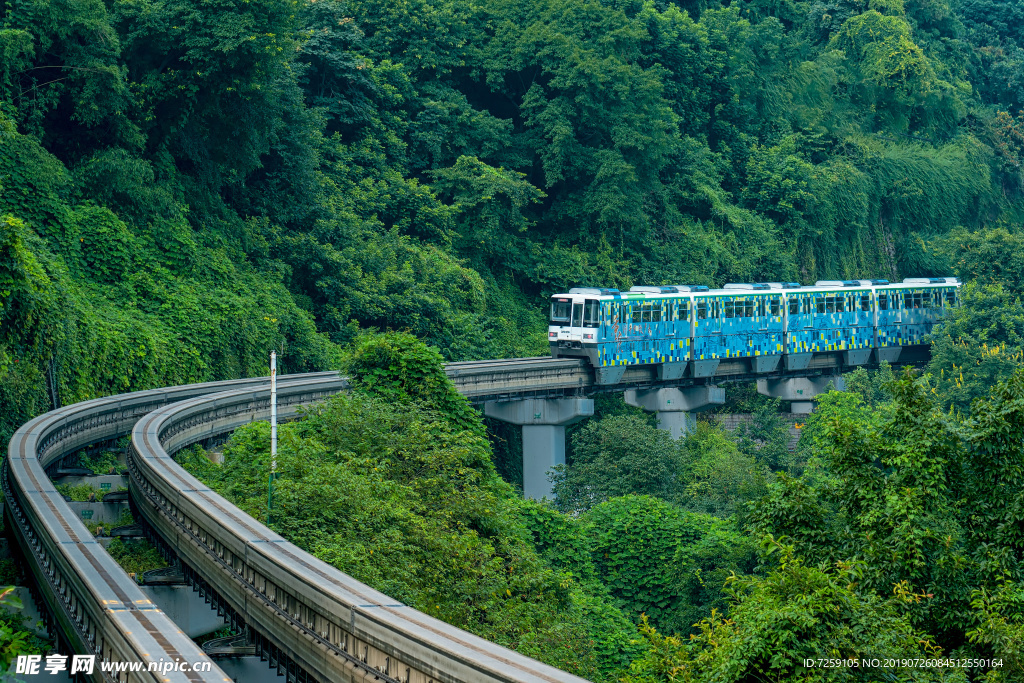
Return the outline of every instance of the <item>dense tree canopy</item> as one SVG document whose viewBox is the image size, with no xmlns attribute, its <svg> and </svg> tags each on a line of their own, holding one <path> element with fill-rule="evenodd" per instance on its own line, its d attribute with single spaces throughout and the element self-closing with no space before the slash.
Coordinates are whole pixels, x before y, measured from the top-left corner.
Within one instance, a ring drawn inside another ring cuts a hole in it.
<svg viewBox="0 0 1024 683">
<path fill-rule="evenodd" d="M 542 352 L 540 299 L 579 282 L 624 286 L 639 283 L 916 275 L 955 270 L 983 279 L 999 274 L 983 257 L 964 260 L 947 246 L 969 240 L 1015 244 L 1024 154 L 1017 2 L 922 0 L 653 1 L 627 0 L 494 0 L 470 5 L 443 0 L 245 1 L 0 2 L 0 203 L 3 231 L 2 346 L 4 429 L 49 405 L 132 387 L 249 374 L 270 346 L 283 347 L 288 370 L 334 364 L 332 343 L 346 343 L 366 327 L 405 329 L 437 345 L 448 359 Z M 102 358 L 100 376 L 79 369 L 82 357 Z"/>
</svg>

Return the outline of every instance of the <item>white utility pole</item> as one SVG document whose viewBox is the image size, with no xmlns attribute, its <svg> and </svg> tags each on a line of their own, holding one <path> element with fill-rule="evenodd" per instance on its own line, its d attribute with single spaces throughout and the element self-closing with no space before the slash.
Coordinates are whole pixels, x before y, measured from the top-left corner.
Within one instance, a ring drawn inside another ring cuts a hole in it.
<svg viewBox="0 0 1024 683">
<path fill-rule="evenodd" d="M 276 459 L 277 449 L 277 398 L 276 375 L 276 351 L 272 351 L 270 356 L 271 408 L 271 474 L 275 476 L 277 465 Z"/>
<path fill-rule="evenodd" d="M 276 375 L 276 351 L 272 351 L 270 356 L 271 404 L 271 469 L 268 479 L 268 499 L 267 524 L 269 525 L 271 521 L 273 493 L 273 487 L 277 472 L 277 398 Z"/>
</svg>

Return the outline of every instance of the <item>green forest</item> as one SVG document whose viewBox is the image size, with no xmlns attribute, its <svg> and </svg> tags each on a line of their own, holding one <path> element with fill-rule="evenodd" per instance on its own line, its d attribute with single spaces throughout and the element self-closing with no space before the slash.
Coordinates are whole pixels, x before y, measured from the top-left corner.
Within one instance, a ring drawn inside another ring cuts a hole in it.
<svg viewBox="0 0 1024 683">
<path fill-rule="evenodd" d="M 1024 154 L 1023 5 L 997 0 L 743 0 L 726 1 L 444 0 L 3 0 L 0 11 L 0 437 L 44 409 L 118 391 L 262 373 L 267 349 L 278 348 L 286 372 L 335 367 L 339 350 L 367 329 L 406 329 L 454 360 L 544 353 L 543 298 L 574 284 L 687 283 L 951 274 L 993 280 L 1018 272 L 984 257 L 1018 241 Z M 966 244 L 974 247 L 972 263 L 960 262 Z"/>
<path fill-rule="evenodd" d="M 33 415 L 93 397 L 168 385 L 266 374 L 267 353 L 277 349 L 283 372 L 346 369 L 357 387 L 282 430 L 281 532 L 310 552 L 408 604 L 595 681 L 745 683 L 768 681 L 1024 681 L 1024 246 L 1024 0 L 0 0 L 0 444 Z M 860 370 L 820 402 L 794 453 L 787 450 L 777 404 L 730 386 L 731 409 L 756 415 L 752 427 L 730 434 L 709 421 L 678 443 L 616 399 L 599 398 L 597 417 L 572 429 L 569 467 L 557 474 L 552 504 L 520 500 L 513 430 L 486 422 L 446 383 L 441 362 L 546 354 L 545 298 L 568 287 L 929 276 L 960 276 L 964 304 L 933 334 L 931 364 L 919 375 Z M 264 515 L 268 429 L 259 423 L 236 434 L 222 468 L 191 452 L 185 464 L 251 513 Z M 807 669 L 804 658 L 998 658 L 1000 666 Z M 326 491 L 338 502 L 303 517 L 303 506 Z M 437 380 L 422 389 L 403 374 L 410 367 Z M 356 520 L 371 532 L 356 539 L 341 520 Z"/>
</svg>

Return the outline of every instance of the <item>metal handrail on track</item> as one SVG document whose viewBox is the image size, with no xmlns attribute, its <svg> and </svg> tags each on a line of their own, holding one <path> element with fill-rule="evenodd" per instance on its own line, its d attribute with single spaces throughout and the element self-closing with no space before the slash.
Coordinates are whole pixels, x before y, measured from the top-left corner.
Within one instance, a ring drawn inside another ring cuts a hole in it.
<svg viewBox="0 0 1024 683">
<path fill-rule="evenodd" d="M 234 506 L 176 464 L 171 454 L 189 445 L 269 416 L 269 391 L 265 388 L 228 392 L 181 402 L 156 410 L 139 421 L 132 432 L 132 450 L 129 458 L 130 488 L 139 513 L 189 569 L 215 593 L 236 622 L 246 625 L 262 654 L 285 668 L 290 680 L 353 681 L 371 677 L 390 683 L 427 683 L 431 681 L 486 683 L 584 683 L 581 679 L 473 635 L 413 609 L 361 583 L 293 545 Z M 278 413 L 287 419 L 304 406 L 344 388 L 339 380 L 321 380 L 289 385 L 278 390 Z"/>
</svg>

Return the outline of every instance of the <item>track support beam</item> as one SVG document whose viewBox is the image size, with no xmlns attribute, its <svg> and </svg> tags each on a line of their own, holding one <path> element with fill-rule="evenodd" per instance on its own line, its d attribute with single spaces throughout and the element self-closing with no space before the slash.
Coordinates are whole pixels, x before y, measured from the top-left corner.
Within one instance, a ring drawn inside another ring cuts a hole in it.
<svg viewBox="0 0 1024 683">
<path fill-rule="evenodd" d="M 760 394 L 790 402 L 792 413 L 810 413 L 813 409 L 815 399 L 821 394 L 833 389 L 839 391 L 845 390 L 845 382 L 841 376 L 821 376 L 817 377 L 779 379 L 775 378 L 761 379 L 757 380 L 757 390 Z"/>
<path fill-rule="evenodd" d="M 703 385 L 684 388 L 667 388 L 642 390 L 632 389 L 624 392 L 625 403 L 644 409 L 649 412 L 656 412 L 658 417 L 658 428 L 669 432 L 673 439 L 678 439 L 693 430 L 696 418 L 695 413 L 723 404 L 725 400 L 725 389 L 714 385 Z"/>
<path fill-rule="evenodd" d="M 594 403 L 592 399 L 582 398 L 560 399 L 526 399 L 517 401 L 491 402 L 484 405 L 485 415 L 506 422 L 523 426 L 523 484 L 525 497 L 539 500 L 553 495 L 549 474 L 553 467 L 565 464 L 565 427 L 594 415 Z"/>
</svg>

